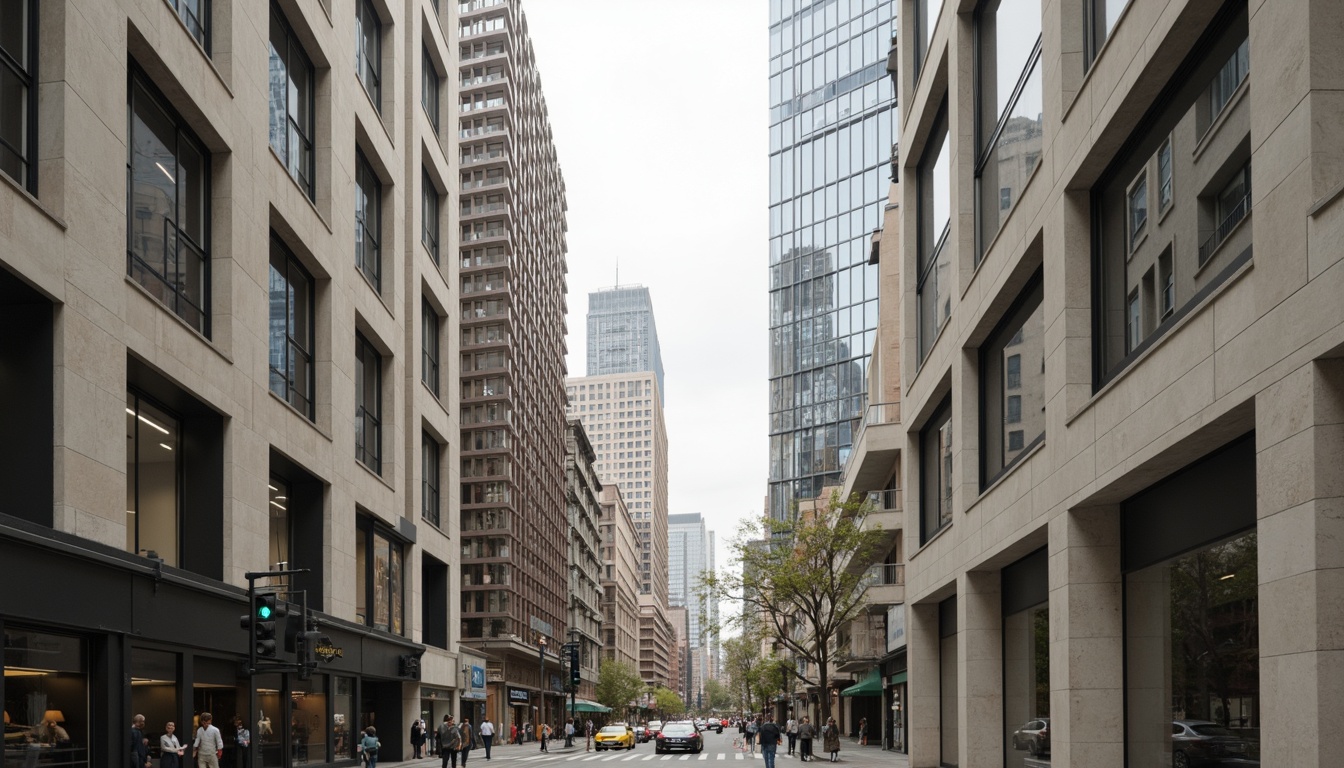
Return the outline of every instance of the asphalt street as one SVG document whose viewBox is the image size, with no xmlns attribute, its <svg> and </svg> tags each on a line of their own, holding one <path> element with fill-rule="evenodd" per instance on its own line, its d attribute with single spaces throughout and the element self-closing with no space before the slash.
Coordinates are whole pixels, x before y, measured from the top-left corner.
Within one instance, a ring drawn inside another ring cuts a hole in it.
<svg viewBox="0 0 1344 768">
<path fill-rule="evenodd" d="M 492 748 L 492 759 L 488 764 L 546 765 L 556 763 L 624 763 L 635 764 L 673 762 L 682 763 L 711 763 L 725 766 L 730 762 L 739 768 L 747 768 L 749 764 L 764 768 L 764 762 L 759 750 L 754 753 L 734 749 L 733 741 L 737 734 L 735 730 L 725 730 L 723 734 L 704 733 L 704 750 L 698 754 L 680 752 L 656 754 L 653 742 L 638 744 L 634 750 L 586 751 L 581 740 L 572 748 L 563 748 L 563 739 L 556 740 L 549 753 L 540 753 L 538 744 L 534 742 L 521 745 L 500 745 Z M 854 766 L 892 768 L 903 768 L 909 764 L 904 755 L 871 746 L 860 746 L 853 740 L 842 740 L 839 762 Z M 379 761 L 378 768 L 435 768 L 441 764 L 438 756 L 396 763 Z M 803 764 L 796 755 L 787 755 L 787 741 L 777 750 L 776 761 L 780 766 L 799 766 Z M 471 750 L 468 768 L 487 768 L 483 749 Z M 830 764 L 826 754 L 818 754 L 812 762 L 819 768 Z"/>
</svg>

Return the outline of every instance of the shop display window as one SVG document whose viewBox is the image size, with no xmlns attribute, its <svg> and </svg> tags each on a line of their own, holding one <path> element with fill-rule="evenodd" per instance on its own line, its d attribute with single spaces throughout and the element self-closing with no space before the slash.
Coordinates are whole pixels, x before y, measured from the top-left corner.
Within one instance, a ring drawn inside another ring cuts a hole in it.
<svg viewBox="0 0 1344 768">
<path fill-rule="evenodd" d="M 6 627 L 3 634 L 4 648 L 3 723 L 5 765 L 58 764 L 65 768 L 86 768 L 89 760 L 89 688 L 86 643 L 80 638 Z"/>
</svg>

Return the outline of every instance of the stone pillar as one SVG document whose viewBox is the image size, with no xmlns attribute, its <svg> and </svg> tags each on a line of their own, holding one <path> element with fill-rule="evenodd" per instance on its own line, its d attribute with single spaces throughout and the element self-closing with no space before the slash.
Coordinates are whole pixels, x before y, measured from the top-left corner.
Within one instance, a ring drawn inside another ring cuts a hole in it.
<svg viewBox="0 0 1344 768">
<path fill-rule="evenodd" d="M 1119 509 L 1115 506 L 1077 510 L 1055 517 L 1049 524 L 1051 732 L 1051 768 L 1119 768 L 1124 765 L 1124 710 L 1123 637 Z"/>
<path fill-rule="evenodd" d="M 908 670 L 907 699 L 903 704 L 907 709 L 909 731 L 907 735 L 909 762 L 912 768 L 935 768 L 939 765 L 940 749 L 940 702 L 938 602 L 913 604 L 909 607 L 908 648 L 907 652 Z"/>
<path fill-rule="evenodd" d="M 1000 572 L 996 570 L 987 572 L 966 572 L 959 577 L 958 624 L 960 708 L 959 765 L 963 768 L 1001 768 L 1004 764 L 1002 726 L 1003 722 L 1002 603 Z"/>
<path fill-rule="evenodd" d="M 1339 727 L 1340 712 L 1344 710 L 1344 528 L 1344 361 L 1329 360 L 1306 364 L 1265 389 L 1256 398 L 1257 497 L 1262 753 L 1275 764 L 1297 766 L 1336 766 L 1344 764 L 1344 730 Z"/>
</svg>

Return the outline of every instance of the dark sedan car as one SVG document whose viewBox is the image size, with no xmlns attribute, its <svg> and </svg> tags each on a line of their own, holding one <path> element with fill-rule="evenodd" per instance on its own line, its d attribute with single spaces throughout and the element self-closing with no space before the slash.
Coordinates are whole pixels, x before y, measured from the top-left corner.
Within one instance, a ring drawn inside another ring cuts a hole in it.
<svg viewBox="0 0 1344 768">
<path fill-rule="evenodd" d="M 1251 756 L 1251 746 L 1246 740 L 1214 722 L 1202 720 L 1179 720 L 1172 723 L 1172 768 L 1199 768 L 1203 766 L 1259 766 L 1259 760 Z"/>
<path fill-rule="evenodd" d="M 693 723 L 685 722 L 677 722 L 665 724 L 656 737 L 655 752 L 660 753 L 681 750 L 698 753 L 703 750 L 703 739 Z"/>
</svg>

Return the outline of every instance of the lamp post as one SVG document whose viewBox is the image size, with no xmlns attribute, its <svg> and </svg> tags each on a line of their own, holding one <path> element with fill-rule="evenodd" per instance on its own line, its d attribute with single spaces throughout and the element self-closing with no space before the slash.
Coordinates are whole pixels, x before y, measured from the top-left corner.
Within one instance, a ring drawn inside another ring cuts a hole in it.
<svg viewBox="0 0 1344 768">
<path fill-rule="evenodd" d="M 545 707 L 545 650 L 547 641 L 545 636 L 538 634 L 539 663 L 539 696 L 540 704 L 539 709 L 538 722 L 535 726 L 538 737 L 540 740 L 540 730 L 543 722 L 547 715 Z"/>
</svg>

